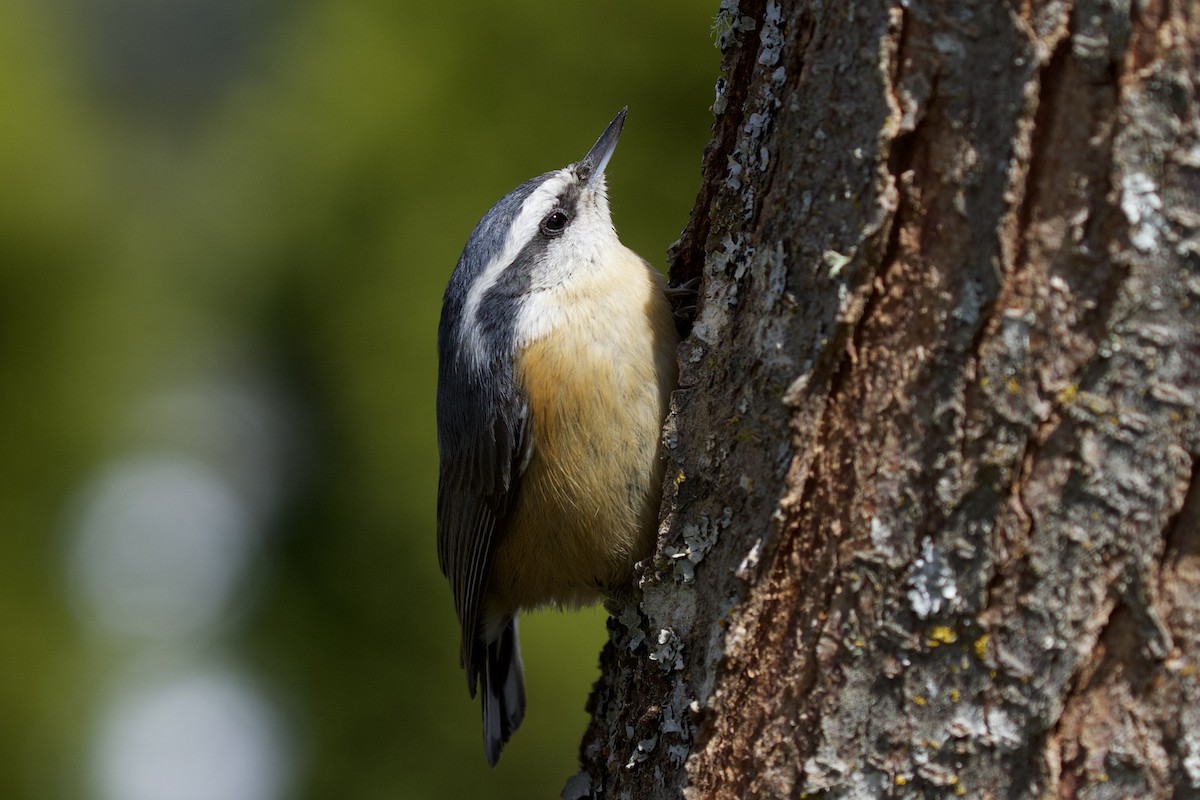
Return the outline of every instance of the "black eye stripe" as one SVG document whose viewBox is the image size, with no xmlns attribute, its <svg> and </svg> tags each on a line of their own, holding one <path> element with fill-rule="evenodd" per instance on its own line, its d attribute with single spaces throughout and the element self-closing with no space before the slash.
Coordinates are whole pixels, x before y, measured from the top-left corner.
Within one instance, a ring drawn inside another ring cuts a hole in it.
<svg viewBox="0 0 1200 800">
<path fill-rule="evenodd" d="M 551 237 L 560 235 L 566 228 L 570 220 L 570 216 L 564 209 L 556 208 L 544 217 L 540 225 L 541 232 L 545 235 Z"/>
</svg>

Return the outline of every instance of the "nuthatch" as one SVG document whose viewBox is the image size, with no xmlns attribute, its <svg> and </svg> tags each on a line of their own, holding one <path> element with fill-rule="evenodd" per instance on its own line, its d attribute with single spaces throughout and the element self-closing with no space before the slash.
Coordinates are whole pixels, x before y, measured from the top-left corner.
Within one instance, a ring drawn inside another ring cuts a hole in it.
<svg viewBox="0 0 1200 800">
<path fill-rule="evenodd" d="M 632 583 L 634 563 L 653 554 L 664 467 L 659 451 L 661 429 L 677 379 L 675 325 L 660 276 L 649 264 L 619 241 L 610 217 L 604 173 L 627 115 L 623 108 L 581 161 L 524 182 L 495 203 L 472 231 L 446 289 L 438 333 L 439 364 L 437 406 L 440 465 L 438 496 L 438 550 L 440 567 L 449 580 L 461 629 L 461 661 L 472 697 L 481 681 L 485 754 L 491 766 L 524 716 L 525 692 L 516 621 L 518 612 L 544 605 L 579 608 Z"/>
</svg>

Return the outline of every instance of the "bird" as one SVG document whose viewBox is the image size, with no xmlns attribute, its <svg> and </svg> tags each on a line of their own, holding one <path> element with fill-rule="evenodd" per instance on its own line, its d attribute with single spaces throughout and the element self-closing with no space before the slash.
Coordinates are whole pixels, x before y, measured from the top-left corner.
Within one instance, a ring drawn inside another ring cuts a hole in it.
<svg viewBox="0 0 1200 800">
<path fill-rule="evenodd" d="M 677 330 L 660 273 L 619 239 L 611 219 L 605 173 L 628 114 L 624 107 L 581 160 L 523 182 L 493 205 L 476 224 L 447 283 L 438 330 L 437 432 L 439 455 L 437 538 L 439 565 L 449 582 L 461 631 L 460 660 L 472 698 L 481 693 L 485 757 L 494 768 L 502 750 L 525 716 L 526 699 L 517 620 L 519 613 L 541 607 L 578 608 L 619 595 L 633 584 L 635 563 L 654 554 L 665 462 L 661 452 L 662 427 L 677 380 Z"/>
</svg>

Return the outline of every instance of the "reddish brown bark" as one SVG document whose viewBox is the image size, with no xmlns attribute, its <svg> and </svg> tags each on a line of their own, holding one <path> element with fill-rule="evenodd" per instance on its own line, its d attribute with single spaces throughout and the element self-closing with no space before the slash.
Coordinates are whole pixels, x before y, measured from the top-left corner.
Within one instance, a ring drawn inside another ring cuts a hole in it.
<svg viewBox="0 0 1200 800">
<path fill-rule="evenodd" d="M 1195 2 L 999 2 L 843 4 L 747 1 L 717 18 L 727 57 L 700 197 L 673 260 L 677 280 L 703 275 L 699 316 L 680 353 L 683 380 L 666 436 L 672 463 L 660 557 L 646 569 L 641 605 L 618 610 L 583 749 L 584 772 L 568 786 L 568 796 L 736 798 L 802 796 L 1200 796 L 1200 295 L 1200 9 Z"/>
</svg>

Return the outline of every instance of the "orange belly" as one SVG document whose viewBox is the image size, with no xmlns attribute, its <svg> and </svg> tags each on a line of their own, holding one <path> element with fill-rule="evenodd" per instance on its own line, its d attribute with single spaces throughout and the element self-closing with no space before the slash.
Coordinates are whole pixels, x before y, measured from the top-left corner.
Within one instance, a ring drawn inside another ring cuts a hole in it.
<svg viewBox="0 0 1200 800">
<path fill-rule="evenodd" d="M 656 274 L 638 258 L 637 269 L 618 293 L 598 293 L 602 300 L 564 298 L 566 324 L 522 349 L 517 358 L 520 380 L 529 402 L 533 443 L 532 456 L 523 475 L 515 507 L 495 553 L 486 604 L 489 617 L 547 604 L 577 606 L 599 600 L 608 588 L 630 583 L 635 562 L 653 553 L 665 463 L 659 453 L 661 428 L 676 381 L 675 351 L 677 340 L 673 319 Z"/>
</svg>

